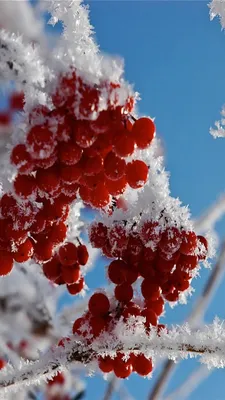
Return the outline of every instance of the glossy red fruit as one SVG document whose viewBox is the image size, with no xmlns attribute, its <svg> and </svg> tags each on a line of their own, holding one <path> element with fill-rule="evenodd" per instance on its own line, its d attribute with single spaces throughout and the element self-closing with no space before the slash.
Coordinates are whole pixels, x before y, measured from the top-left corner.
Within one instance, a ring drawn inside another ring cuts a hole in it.
<svg viewBox="0 0 225 400">
<path fill-rule="evenodd" d="M 41 241 L 37 243 L 35 243 L 34 248 L 34 257 L 36 261 L 36 262 L 41 263 L 48 261 L 52 258 L 53 252 L 53 243 L 50 241 Z"/>
<path fill-rule="evenodd" d="M 144 298 L 149 300 L 150 299 L 154 301 L 158 299 L 159 298 L 161 293 L 159 285 L 155 284 L 157 283 L 152 283 L 152 280 L 150 279 L 144 279 L 141 285 L 141 291 Z"/>
<path fill-rule="evenodd" d="M 60 247 L 58 254 L 59 255 L 59 259 L 62 265 L 69 266 L 71 266 L 76 263 L 78 259 L 77 248 L 72 242 L 69 242 Z"/>
<path fill-rule="evenodd" d="M 157 300 L 153 301 L 150 299 L 151 300 L 146 300 L 145 303 L 146 308 L 153 310 L 157 316 L 159 316 L 163 313 L 164 309 L 164 301 L 162 297 L 159 297 Z"/>
<path fill-rule="evenodd" d="M 13 267 L 13 257 L 11 253 L 7 251 L 3 250 L 0 250 L 0 276 L 2 276 L 6 275 L 10 273 Z"/>
<path fill-rule="evenodd" d="M 26 239 L 26 241 L 20 245 L 15 253 L 12 253 L 14 260 L 19 263 L 22 263 L 28 260 L 32 257 L 34 250 L 33 245 L 30 239 Z"/>
<path fill-rule="evenodd" d="M 116 286 L 115 289 L 114 294 L 115 292 L 115 298 L 120 302 L 124 303 L 128 303 L 132 300 L 133 296 L 133 289 L 131 285 L 129 283 L 125 282 L 121 284 Z"/>
<path fill-rule="evenodd" d="M 96 134 L 90 128 L 90 122 L 85 120 L 81 120 L 77 121 L 74 127 L 73 135 L 73 139 L 76 144 L 80 147 L 84 149 L 91 147 L 97 138 Z"/>
<path fill-rule="evenodd" d="M 113 149 L 117 156 L 118 155 L 120 157 L 127 157 L 133 154 L 135 146 L 135 142 L 133 137 L 129 134 L 127 133 L 125 129 L 123 131 L 119 132 L 118 131 L 118 135 L 116 135 L 116 139 L 114 143 Z"/>
<path fill-rule="evenodd" d="M 194 255 L 195 252 L 197 248 L 197 237 L 194 231 L 182 231 L 182 242 L 180 247 L 180 251 L 182 254 L 189 255 Z"/>
<path fill-rule="evenodd" d="M 99 182 L 93 190 L 91 194 L 90 203 L 96 208 L 103 208 L 107 206 L 110 200 L 110 196 L 108 191 L 104 183 L 105 182 Z"/>
<path fill-rule="evenodd" d="M 137 373 L 142 376 L 146 376 L 150 374 L 152 371 L 153 367 L 151 359 L 147 359 L 144 355 L 145 354 L 138 354 L 132 358 L 133 370 Z"/>
<path fill-rule="evenodd" d="M 0 209 L 2 217 L 4 217 L 5 218 L 14 216 L 18 211 L 17 202 L 13 196 L 9 194 L 5 194 L 1 197 L 0 204 Z"/>
<path fill-rule="evenodd" d="M 117 180 L 121 178 L 125 175 L 126 164 L 125 161 L 117 156 L 112 152 L 109 152 L 104 161 L 104 169 L 106 177 L 112 180 Z"/>
<path fill-rule="evenodd" d="M 92 333 L 95 338 L 99 336 L 106 328 L 107 323 L 105 319 L 103 317 L 99 316 L 92 316 L 90 319 L 90 323 L 91 331 Z"/>
<path fill-rule="evenodd" d="M 87 160 L 85 164 L 84 171 L 83 171 L 85 175 L 91 176 L 96 175 L 102 171 L 103 167 L 103 160 L 101 156 L 97 155 L 95 156 L 87 159 Z"/>
<path fill-rule="evenodd" d="M 65 377 L 63 373 L 58 372 L 51 380 L 48 380 L 48 385 L 51 386 L 56 384 L 61 385 L 63 385 L 65 382 Z"/>
<path fill-rule="evenodd" d="M 66 165 L 74 165 L 78 163 L 82 156 L 82 150 L 79 146 L 75 144 L 71 141 L 67 141 L 69 142 L 62 142 L 59 147 L 59 158 L 60 162 Z"/>
<path fill-rule="evenodd" d="M 49 238 L 53 245 L 56 245 L 61 243 L 65 240 L 67 232 L 67 227 L 64 222 L 60 221 L 59 223 L 53 225 L 52 229 L 51 230 L 51 234 L 50 232 Z"/>
<path fill-rule="evenodd" d="M 69 184 L 75 183 L 79 181 L 82 175 L 82 170 L 79 165 L 78 163 L 77 165 L 69 166 L 64 165 L 60 166 L 59 176 L 61 180 L 62 181 Z"/>
<path fill-rule="evenodd" d="M 27 238 L 27 231 L 23 230 L 15 230 L 14 228 L 14 224 L 8 222 L 5 228 L 4 236 L 8 239 L 10 240 L 10 242 L 15 244 L 18 245 L 22 244 Z"/>
<path fill-rule="evenodd" d="M 33 169 L 34 165 L 33 164 L 32 159 L 26 148 L 27 147 L 23 144 L 19 144 L 13 148 L 10 159 L 12 164 L 14 164 L 17 168 L 20 173 L 26 174 L 30 173 Z"/>
<path fill-rule="evenodd" d="M 63 280 L 64 280 L 66 284 L 71 284 L 76 283 L 79 281 L 80 277 L 80 271 L 79 264 L 76 264 L 71 266 L 65 265 L 63 265 L 61 271 Z"/>
<path fill-rule="evenodd" d="M 174 290 L 172 293 L 165 294 L 164 297 L 167 301 L 172 302 L 176 302 L 179 298 L 179 294 L 178 290 Z"/>
<path fill-rule="evenodd" d="M 26 142 L 28 150 L 33 157 L 36 158 L 43 159 L 41 158 L 49 157 L 54 150 L 55 146 L 55 142 L 54 135 L 48 128 L 47 126 L 41 125 L 36 125 L 31 128 L 27 136 L 27 138 Z"/>
<path fill-rule="evenodd" d="M 35 219 L 35 221 L 33 223 L 30 228 L 30 232 L 34 234 L 38 234 L 44 231 L 46 226 L 46 218 L 42 210 L 41 210 L 36 214 Z"/>
<path fill-rule="evenodd" d="M 138 148 L 143 149 L 147 148 L 151 143 L 155 135 L 155 126 L 154 121 L 149 118 L 143 117 L 136 120 L 133 125 L 131 133 L 136 143 Z"/>
<path fill-rule="evenodd" d="M 77 255 L 79 264 L 83 266 L 87 264 L 89 258 L 89 254 L 86 246 L 81 244 L 77 248 Z"/>
<path fill-rule="evenodd" d="M 103 293 L 99 293 L 94 293 L 91 297 L 88 304 L 89 310 L 93 316 L 103 316 L 108 314 L 110 307 L 110 303 L 108 297 Z"/>
<path fill-rule="evenodd" d="M 26 199 L 33 195 L 34 196 L 36 196 L 37 192 L 37 186 L 35 178 L 32 176 L 18 174 L 15 179 L 14 184 L 14 189 L 16 194 L 21 197 L 25 199 Z"/>
<path fill-rule="evenodd" d="M 159 244 L 161 250 L 165 253 L 173 254 L 174 253 L 178 251 L 181 245 L 182 241 L 182 237 L 181 233 L 179 229 L 175 227 L 170 227 L 172 228 L 168 228 L 163 232 L 161 240 Z"/>
<path fill-rule="evenodd" d="M 126 248 L 128 241 L 128 237 L 127 232 L 125 228 L 126 227 L 121 224 L 117 224 L 108 230 L 108 238 L 112 248 L 120 249 L 121 250 L 125 248 Z"/>
<path fill-rule="evenodd" d="M 23 92 L 13 92 L 10 96 L 9 101 L 9 105 L 11 110 L 18 111 L 22 110 L 24 106 L 25 101 L 25 97 Z"/>
<path fill-rule="evenodd" d="M 115 284 L 121 284 L 125 282 L 127 277 L 127 264 L 122 260 L 115 260 L 111 262 L 108 268 L 108 276 L 111 281 Z"/>
<path fill-rule="evenodd" d="M 60 179 L 58 171 L 53 167 L 50 168 L 45 170 L 41 169 L 38 170 L 36 176 L 38 186 L 40 191 L 43 192 L 53 194 L 59 189 L 60 183 Z"/>
<path fill-rule="evenodd" d="M 54 281 L 61 276 L 61 264 L 59 261 L 58 256 L 54 256 L 51 260 L 46 263 L 43 264 L 43 272 L 44 274 L 49 280 Z"/>
<path fill-rule="evenodd" d="M 93 247 L 98 248 L 102 248 L 105 244 L 107 240 L 108 230 L 106 226 L 102 223 L 101 222 L 97 223 L 93 223 L 90 228 L 89 233 L 89 238 L 91 243 Z"/>
<path fill-rule="evenodd" d="M 132 360 L 124 361 L 124 355 L 120 353 L 119 352 L 115 359 L 113 359 L 113 369 L 115 374 L 117 378 L 124 379 L 128 377 L 132 372 L 133 369 L 131 361 Z"/>
<path fill-rule="evenodd" d="M 206 238 L 200 235 L 198 237 L 197 235 L 198 243 L 198 248 L 199 252 L 198 255 L 198 259 L 201 261 L 206 259 L 208 250 L 208 243 Z"/>
<path fill-rule="evenodd" d="M 104 373 L 110 373 L 113 369 L 113 361 L 109 356 L 103 357 L 100 356 L 98 359 L 98 363 L 100 370 Z"/>
<path fill-rule="evenodd" d="M 71 295 L 75 295 L 79 293 L 83 290 L 84 286 L 84 278 L 82 277 L 79 278 L 81 279 L 77 282 L 72 284 L 67 285 L 67 289 L 68 291 Z"/>
<path fill-rule="evenodd" d="M 126 169 L 126 175 L 127 181 L 131 188 L 132 188 L 136 189 L 141 187 L 146 183 L 148 176 L 148 167 L 143 161 L 139 160 L 135 160 L 127 164 Z"/>
<path fill-rule="evenodd" d="M 198 257 L 196 256 L 188 255 L 184 255 L 182 253 L 177 263 L 177 269 L 180 270 L 191 270 L 197 267 L 198 263 Z"/>
<path fill-rule="evenodd" d="M 122 314 L 125 321 L 130 317 L 132 316 L 134 317 L 139 316 L 141 315 L 141 311 L 139 306 L 132 302 L 131 302 L 129 303 L 128 303 L 124 310 Z"/>
<path fill-rule="evenodd" d="M 152 309 L 146 308 L 141 312 L 141 315 L 146 318 L 146 320 L 145 324 L 146 328 L 149 328 L 149 325 L 156 326 L 157 324 L 158 319 L 156 314 Z"/>
<path fill-rule="evenodd" d="M 6 361 L 2 359 L 0 359 L 0 370 L 5 367 L 6 363 Z"/>
<path fill-rule="evenodd" d="M 125 189 L 126 191 L 127 183 L 126 177 L 125 175 L 120 178 L 121 179 L 116 180 L 112 180 L 105 177 L 105 184 L 107 188 L 107 189 L 112 196 L 117 196 L 124 193 Z"/>
<path fill-rule="evenodd" d="M 160 242 L 162 235 L 162 229 L 158 223 L 159 222 L 153 221 L 148 221 L 144 222 L 141 228 L 141 233 L 140 231 L 141 238 L 144 243 L 149 243 L 151 244 L 153 248 Z"/>
</svg>

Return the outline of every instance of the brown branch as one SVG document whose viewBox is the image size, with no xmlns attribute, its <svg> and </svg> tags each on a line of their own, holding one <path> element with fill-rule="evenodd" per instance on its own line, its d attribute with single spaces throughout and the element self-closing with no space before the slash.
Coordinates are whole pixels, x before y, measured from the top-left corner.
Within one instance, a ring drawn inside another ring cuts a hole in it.
<svg viewBox="0 0 225 400">
<path fill-rule="evenodd" d="M 220 277 L 224 274 L 225 252 L 225 240 L 222 244 L 219 256 L 215 266 L 204 287 L 201 297 L 197 301 L 190 314 L 188 320 L 191 325 L 194 325 L 204 314 L 211 299 L 214 292 L 221 281 Z M 148 400 L 157 400 L 162 394 L 165 389 L 165 387 L 172 374 L 174 369 L 178 365 L 171 360 L 167 360 L 154 386 L 149 395 Z"/>
</svg>

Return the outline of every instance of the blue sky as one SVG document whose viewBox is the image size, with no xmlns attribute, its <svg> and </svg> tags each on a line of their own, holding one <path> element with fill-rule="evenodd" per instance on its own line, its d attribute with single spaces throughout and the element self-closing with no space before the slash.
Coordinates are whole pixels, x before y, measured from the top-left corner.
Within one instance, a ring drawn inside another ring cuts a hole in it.
<svg viewBox="0 0 225 400">
<path fill-rule="evenodd" d="M 89 0 L 91 21 L 95 29 L 97 41 L 103 51 L 123 57 L 125 61 L 125 78 L 135 85 L 135 89 L 142 95 L 139 107 L 140 113 L 156 117 L 157 132 L 162 139 L 165 151 L 166 167 L 171 175 L 170 181 L 172 194 L 190 206 L 193 217 L 200 215 L 225 190 L 225 140 L 221 139 L 214 140 L 209 133 L 209 128 L 219 116 L 220 109 L 225 100 L 225 34 L 221 31 L 219 21 L 210 22 L 207 1 L 95 1 Z M 224 370 L 216 370 L 210 376 L 188 399 L 194 400 L 224 400 Z M 209 275 L 209 271 L 203 270 L 201 276 L 194 284 L 196 291 L 188 305 L 176 307 L 172 310 L 168 309 L 164 321 L 169 324 L 182 322 L 191 310 Z M 145 400 L 159 373 L 157 368 L 151 380 L 143 379 L 133 375 L 125 384 L 135 400 Z M 224 298 L 223 294 L 225 282 L 223 280 L 206 314 L 206 321 L 211 322 L 216 315 L 225 320 Z M 105 391 L 106 383 L 100 375 L 87 380 L 87 400 L 101 400 Z M 197 361 L 185 361 L 179 365 L 169 385 L 168 392 L 183 382 L 192 370 L 198 366 Z M 91 289 L 105 284 L 104 267 L 108 261 L 101 259 L 87 277 L 87 283 Z M 225 218 L 216 226 L 221 238 L 225 233 Z M 119 396 L 115 394 L 112 400 L 117 400 Z M 47 30 L 52 32 L 52 27 Z"/>
</svg>

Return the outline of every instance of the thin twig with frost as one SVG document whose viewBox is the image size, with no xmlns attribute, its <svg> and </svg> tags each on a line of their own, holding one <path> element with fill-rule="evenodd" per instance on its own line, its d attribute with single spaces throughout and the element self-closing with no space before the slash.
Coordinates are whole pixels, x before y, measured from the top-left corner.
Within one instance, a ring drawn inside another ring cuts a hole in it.
<svg viewBox="0 0 225 400">
<path fill-rule="evenodd" d="M 132 330 L 129 326 L 126 327 L 118 325 L 114 335 L 104 335 L 99 339 L 97 339 L 90 345 L 73 337 L 71 341 L 65 344 L 65 348 L 61 347 L 56 347 L 51 349 L 45 354 L 41 355 L 38 361 L 32 362 L 27 362 L 21 361 L 20 368 L 16 369 L 9 365 L 4 368 L 0 373 L 0 395 L 21 389 L 27 385 L 37 384 L 53 376 L 58 372 L 66 368 L 73 362 L 79 362 L 94 367 L 93 361 L 100 356 L 109 355 L 113 357 L 119 352 L 123 352 L 127 357 L 131 352 L 139 353 L 143 353 L 148 357 L 167 357 L 173 360 L 199 357 L 201 362 L 211 368 L 221 368 L 225 367 L 225 330 L 222 323 L 217 320 L 212 324 L 205 327 L 197 331 L 192 331 L 188 324 L 181 326 L 174 326 L 169 331 L 163 330 L 159 336 L 155 329 L 151 331 L 150 335 L 146 335 L 143 325 L 142 317 L 139 317 L 141 323 L 136 325 Z"/>
<path fill-rule="evenodd" d="M 192 326 L 196 326 L 203 317 L 211 300 L 213 295 L 222 279 L 224 273 L 225 251 L 225 240 L 221 246 L 221 250 L 217 261 L 215 266 L 212 271 L 209 278 L 204 287 L 202 294 L 198 299 L 191 312 L 188 318 L 189 324 Z M 148 400 L 157 400 L 162 394 L 173 371 L 176 366 L 173 361 L 167 360 L 154 386 L 149 395 Z"/>
</svg>

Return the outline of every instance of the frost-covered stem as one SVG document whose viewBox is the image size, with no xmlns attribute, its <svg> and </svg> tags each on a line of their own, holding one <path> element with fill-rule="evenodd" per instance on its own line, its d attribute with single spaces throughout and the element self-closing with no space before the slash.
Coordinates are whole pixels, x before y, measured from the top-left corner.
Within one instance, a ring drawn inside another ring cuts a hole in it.
<svg viewBox="0 0 225 400">
<path fill-rule="evenodd" d="M 225 240 L 221 246 L 221 250 L 217 262 L 210 275 L 205 285 L 201 296 L 199 297 L 188 318 L 189 323 L 191 326 L 196 325 L 203 316 L 207 309 L 207 308 L 218 285 L 222 280 L 222 276 L 224 273 L 225 251 Z M 173 370 L 177 365 L 171 360 L 167 360 L 154 386 L 149 395 L 148 400 L 157 400 L 162 394 L 166 385 L 172 374 Z"/>
<path fill-rule="evenodd" d="M 91 363 L 97 359 L 99 355 L 109 355 L 114 356 L 118 352 L 122 352 L 129 356 L 129 352 L 143 353 L 150 357 L 167 357 L 172 359 L 194 357 L 200 357 L 202 362 L 206 364 L 210 367 L 215 367 L 219 368 L 225 366 L 225 330 L 220 323 L 217 321 L 201 330 L 193 332 L 188 325 L 172 327 L 168 333 L 165 329 L 158 337 L 156 330 L 152 330 L 151 334 L 148 336 L 137 328 L 133 332 L 130 328 L 125 329 L 121 331 L 121 326 L 118 332 L 118 336 L 113 338 L 107 335 L 99 340 L 96 339 L 91 345 L 76 340 L 76 337 L 71 337 L 71 342 L 67 343 L 65 348 L 61 347 L 56 347 L 51 349 L 38 360 L 34 362 L 21 362 L 20 368 L 16 369 L 10 366 L 4 368 L 0 374 L 0 394 L 10 391 L 15 391 L 26 385 L 36 384 L 53 376 L 56 372 L 64 369 L 74 362 L 78 362 L 87 365 Z"/>
<path fill-rule="evenodd" d="M 202 234 L 206 232 L 211 229 L 213 229 L 215 225 L 223 216 L 225 212 L 225 194 L 221 195 L 219 199 L 213 204 L 197 219 L 196 220 L 194 224 L 196 232 L 198 232 L 198 234 Z"/>
</svg>

